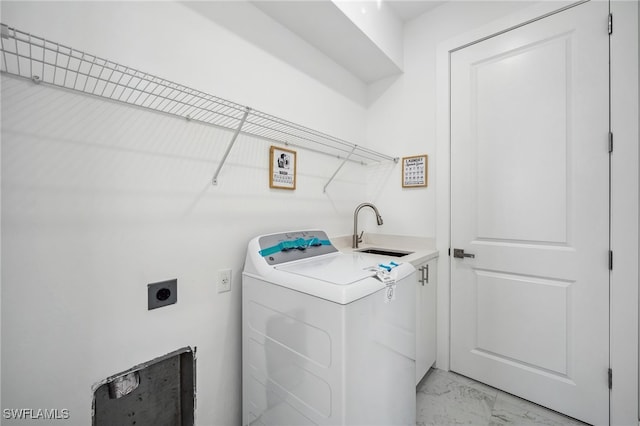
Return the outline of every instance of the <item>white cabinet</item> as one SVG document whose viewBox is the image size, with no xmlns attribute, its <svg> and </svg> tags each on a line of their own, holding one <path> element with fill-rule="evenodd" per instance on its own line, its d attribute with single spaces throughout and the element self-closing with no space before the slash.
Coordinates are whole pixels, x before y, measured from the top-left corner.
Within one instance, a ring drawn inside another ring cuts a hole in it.
<svg viewBox="0 0 640 426">
<path fill-rule="evenodd" d="M 436 362 L 436 296 L 437 258 L 417 265 L 416 318 L 416 384 L 418 384 L 432 365 Z"/>
</svg>

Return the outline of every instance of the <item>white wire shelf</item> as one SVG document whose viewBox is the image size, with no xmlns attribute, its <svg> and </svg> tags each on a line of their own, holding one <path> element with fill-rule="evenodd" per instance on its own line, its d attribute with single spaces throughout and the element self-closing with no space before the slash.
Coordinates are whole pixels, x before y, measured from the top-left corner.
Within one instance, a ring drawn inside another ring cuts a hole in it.
<svg viewBox="0 0 640 426">
<path fill-rule="evenodd" d="M 144 108 L 227 129 L 233 130 L 234 134 L 213 178 L 213 183 L 217 184 L 217 177 L 239 133 L 256 136 L 270 141 L 329 155 L 343 160 L 338 169 L 327 183 L 326 188 L 347 161 L 359 163 L 364 165 L 386 161 L 398 162 L 398 159 L 277 117 L 162 78 L 16 29 L 0 23 L 1 61 L 0 72 L 63 88 Z"/>
</svg>

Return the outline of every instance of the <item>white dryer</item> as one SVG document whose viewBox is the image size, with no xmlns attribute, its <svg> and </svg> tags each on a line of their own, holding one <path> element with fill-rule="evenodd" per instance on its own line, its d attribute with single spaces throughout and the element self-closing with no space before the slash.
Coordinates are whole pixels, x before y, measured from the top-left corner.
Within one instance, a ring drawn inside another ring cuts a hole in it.
<svg viewBox="0 0 640 426">
<path fill-rule="evenodd" d="M 362 253 L 342 253 L 333 246 L 323 231 L 295 231 L 256 237 L 249 242 L 243 276 L 243 425 L 415 425 L 416 409 L 415 374 L 415 270 L 413 265 Z"/>
</svg>

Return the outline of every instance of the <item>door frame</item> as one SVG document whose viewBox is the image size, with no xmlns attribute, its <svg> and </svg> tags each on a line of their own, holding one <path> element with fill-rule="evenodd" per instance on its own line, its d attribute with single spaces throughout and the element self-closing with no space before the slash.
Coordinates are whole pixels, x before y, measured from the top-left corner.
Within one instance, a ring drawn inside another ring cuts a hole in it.
<svg viewBox="0 0 640 426">
<path fill-rule="evenodd" d="M 610 424 L 639 424 L 639 380 L 638 333 L 639 287 L 640 237 L 639 231 L 640 153 L 638 147 L 640 143 L 638 124 L 640 116 L 639 102 L 638 59 L 640 9 L 637 2 L 611 0 L 610 10 L 614 17 L 613 33 L 610 38 L 611 76 L 610 123 L 614 138 L 614 149 L 611 160 L 611 248 L 614 254 L 614 267 L 610 276 L 610 365 L 613 370 L 613 387 L 610 393 Z M 451 257 L 444 255 L 450 248 L 451 229 L 450 128 L 450 56 L 453 51 L 585 2 L 542 2 L 481 27 L 441 42 L 436 51 L 437 115 L 436 224 L 436 247 L 443 254 L 440 261 L 442 267 L 438 268 L 437 367 L 448 371 L 450 356 L 450 281 Z M 606 16 L 602 23 L 606 27 Z"/>
</svg>

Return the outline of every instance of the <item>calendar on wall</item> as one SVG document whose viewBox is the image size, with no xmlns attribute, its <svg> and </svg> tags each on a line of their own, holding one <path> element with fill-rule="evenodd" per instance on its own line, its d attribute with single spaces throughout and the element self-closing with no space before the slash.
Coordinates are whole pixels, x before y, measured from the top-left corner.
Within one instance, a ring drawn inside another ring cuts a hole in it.
<svg viewBox="0 0 640 426">
<path fill-rule="evenodd" d="M 296 152 L 294 151 L 274 146 L 270 146 L 270 188 L 274 188 L 296 190 Z"/>
<path fill-rule="evenodd" d="M 403 157 L 402 162 L 402 187 L 427 187 L 428 155 L 419 155 L 417 156 Z"/>
</svg>

